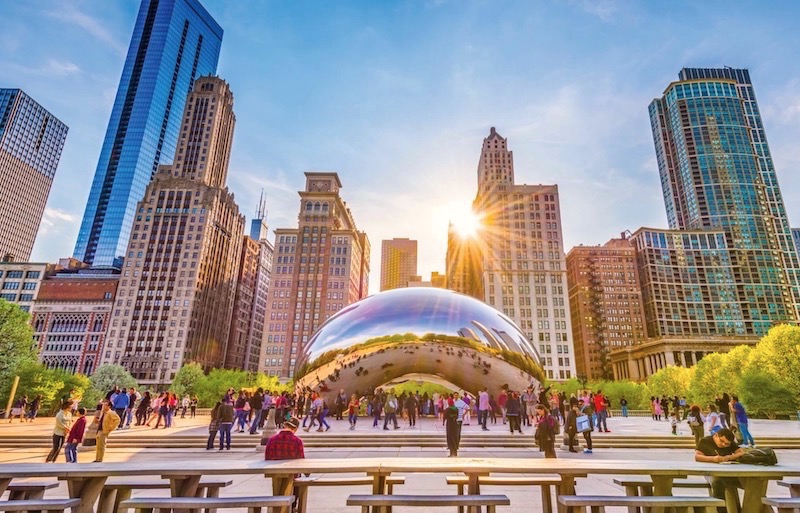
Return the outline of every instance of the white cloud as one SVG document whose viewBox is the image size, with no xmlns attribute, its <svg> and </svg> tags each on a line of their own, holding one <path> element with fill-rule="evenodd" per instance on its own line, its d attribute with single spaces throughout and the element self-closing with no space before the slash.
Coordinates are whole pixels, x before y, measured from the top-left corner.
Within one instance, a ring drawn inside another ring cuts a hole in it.
<svg viewBox="0 0 800 513">
<path fill-rule="evenodd" d="M 115 38 L 111 31 L 107 29 L 104 23 L 78 10 L 68 3 L 61 3 L 58 10 L 50 11 L 44 13 L 48 16 L 77 26 L 84 30 L 89 34 L 99 40 L 105 43 L 118 53 L 124 55 L 126 51 L 126 46 Z"/>
</svg>

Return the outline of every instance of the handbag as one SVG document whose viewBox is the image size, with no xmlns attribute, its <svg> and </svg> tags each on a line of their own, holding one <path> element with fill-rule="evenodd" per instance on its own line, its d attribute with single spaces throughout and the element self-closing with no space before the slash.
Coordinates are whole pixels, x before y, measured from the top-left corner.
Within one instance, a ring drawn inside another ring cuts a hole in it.
<svg viewBox="0 0 800 513">
<path fill-rule="evenodd" d="M 585 414 L 576 417 L 577 432 L 583 433 L 592 430 L 591 423 L 589 416 Z"/>
</svg>

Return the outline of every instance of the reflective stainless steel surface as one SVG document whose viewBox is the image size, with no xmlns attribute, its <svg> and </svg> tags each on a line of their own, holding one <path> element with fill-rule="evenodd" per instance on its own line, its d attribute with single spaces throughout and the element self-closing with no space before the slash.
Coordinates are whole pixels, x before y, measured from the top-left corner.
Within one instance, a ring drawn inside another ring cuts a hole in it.
<svg viewBox="0 0 800 513">
<path fill-rule="evenodd" d="M 375 387 L 409 374 L 423 374 L 441 377 L 457 387 L 475 391 L 482 385 L 499 387 L 503 383 L 518 389 L 541 379 L 538 351 L 511 319 L 489 306 L 473 298 L 444 289 L 419 287 L 392 290 L 374 295 L 348 306 L 326 322 L 309 341 L 297 364 L 296 380 L 299 385 L 318 389 L 345 388 L 350 392 Z"/>
</svg>

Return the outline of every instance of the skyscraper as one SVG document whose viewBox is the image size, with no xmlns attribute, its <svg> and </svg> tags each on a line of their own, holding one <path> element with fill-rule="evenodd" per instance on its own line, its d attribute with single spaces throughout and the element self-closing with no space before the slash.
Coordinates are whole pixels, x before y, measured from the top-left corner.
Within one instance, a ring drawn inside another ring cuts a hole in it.
<svg viewBox="0 0 800 513">
<path fill-rule="evenodd" d="M 483 226 L 478 233 L 481 246 L 484 301 L 515 321 L 538 348 L 547 378 L 564 381 L 576 375 L 569 307 L 565 257 L 563 250 L 558 185 L 535 185 L 515 184 L 513 154 L 507 147 L 507 142 L 492 126 L 489 136 L 484 139 L 478 166 L 478 192 L 472 208 L 481 219 Z"/>
<path fill-rule="evenodd" d="M 259 370 L 278 377 L 292 377 L 298 356 L 318 327 L 334 314 L 348 305 L 367 296 L 370 258 L 370 245 L 366 234 L 358 230 L 351 212 L 339 194 L 342 184 L 337 173 L 306 172 L 306 189 L 300 192 L 300 207 L 298 228 L 275 229 L 275 254 L 270 282 L 266 334 Z"/>
<path fill-rule="evenodd" d="M 764 335 L 775 322 L 797 321 L 800 304 L 800 266 L 748 69 L 699 69 L 685 68 L 680 73 L 680 80 L 669 85 L 662 98 L 653 100 L 649 108 L 662 186 L 670 228 L 680 230 L 720 230 L 724 232 L 735 273 L 738 307 L 742 312 L 742 331 L 747 334 Z"/>
<path fill-rule="evenodd" d="M 382 241 L 381 256 L 381 275 L 380 290 L 382 291 L 406 287 L 410 279 L 417 274 L 417 241 L 406 238 L 394 238 L 394 239 Z"/>
<path fill-rule="evenodd" d="M 144 197 L 145 189 L 161 164 L 170 164 L 178 142 L 181 118 L 186 99 L 198 77 L 215 74 L 223 31 L 198 0 L 142 0 L 133 33 L 75 248 L 74 257 L 96 267 L 120 266 L 136 215 L 136 204 Z"/>
<path fill-rule="evenodd" d="M 642 379 L 669 364 L 691 366 L 707 353 L 727 351 L 740 344 L 757 342 L 774 324 L 799 321 L 800 291 L 797 278 L 800 265 L 750 76 L 747 69 L 684 68 L 679 75 L 679 80 L 668 85 L 662 97 L 652 100 L 649 110 L 669 229 L 640 228 L 630 237 L 636 248 L 649 341 L 642 346 L 625 348 L 610 354 L 616 376 Z"/>
<path fill-rule="evenodd" d="M 30 257 L 68 130 L 67 126 L 19 89 L 0 89 L 0 260 L 27 261 Z"/>
<path fill-rule="evenodd" d="M 126 367 L 142 384 L 157 385 L 170 382 L 183 362 L 196 362 L 207 368 L 219 367 L 224 361 L 231 324 L 244 228 L 244 219 L 226 185 L 227 174 L 234 128 L 233 96 L 226 81 L 215 77 L 200 77 L 187 101 L 180 131 L 181 135 L 173 166 L 161 166 L 138 205 L 120 282 L 107 344 L 102 353 L 102 363 L 117 363 Z"/>
<path fill-rule="evenodd" d="M 646 337 L 644 315 L 635 248 L 624 233 L 620 239 L 612 239 L 602 246 L 580 246 L 572 248 L 567 254 L 566 259 L 570 309 L 571 314 L 577 374 L 591 380 L 612 379 L 613 373 L 608 353 L 615 348 L 643 343 Z"/>
</svg>

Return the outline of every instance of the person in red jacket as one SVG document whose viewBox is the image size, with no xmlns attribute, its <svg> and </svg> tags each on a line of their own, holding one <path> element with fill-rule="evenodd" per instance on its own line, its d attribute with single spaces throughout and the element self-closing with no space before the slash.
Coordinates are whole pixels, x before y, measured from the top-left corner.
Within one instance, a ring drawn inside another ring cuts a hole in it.
<svg viewBox="0 0 800 513">
<path fill-rule="evenodd" d="M 86 424 L 85 408 L 79 407 L 77 411 L 78 418 L 73 424 L 66 438 L 67 442 L 65 448 L 66 463 L 77 463 L 77 447 L 83 440 Z"/>
<path fill-rule="evenodd" d="M 608 414 L 606 397 L 603 395 L 601 389 L 593 396 L 593 403 L 594 410 L 597 416 L 597 426 L 598 432 L 610 432 L 607 427 L 607 423 L 606 421 Z"/>
</svg>

